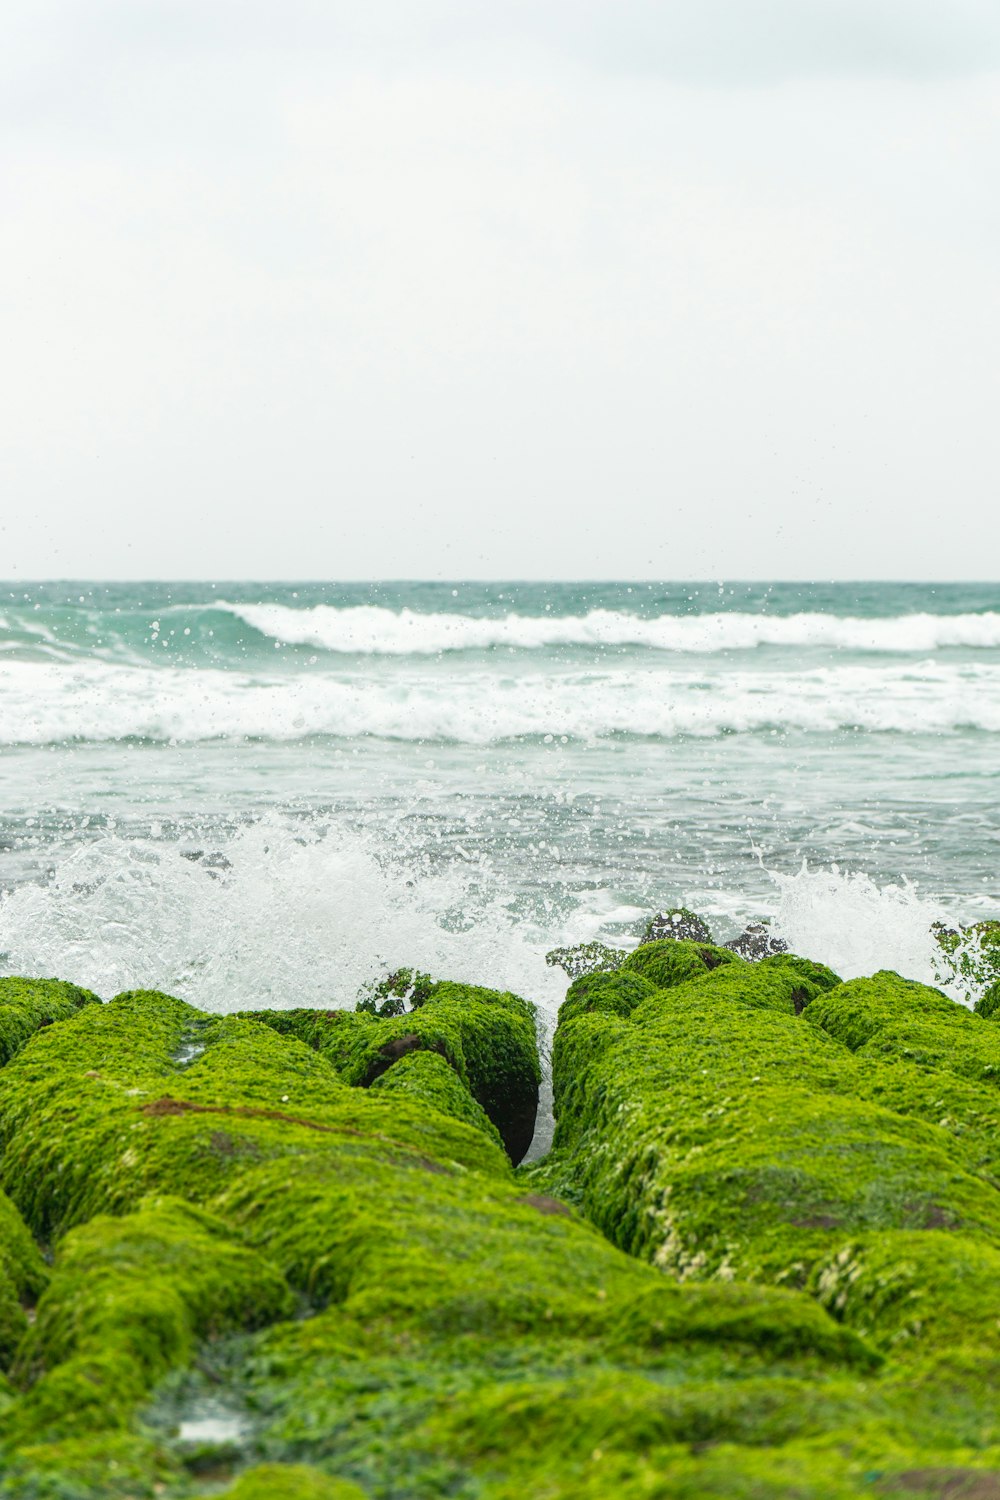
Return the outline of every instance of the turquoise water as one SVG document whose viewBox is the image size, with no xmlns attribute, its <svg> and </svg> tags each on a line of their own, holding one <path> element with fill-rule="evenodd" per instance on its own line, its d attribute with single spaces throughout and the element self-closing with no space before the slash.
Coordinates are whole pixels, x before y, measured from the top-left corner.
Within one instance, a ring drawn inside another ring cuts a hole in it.
<svg viewBox="0 0 1000 1500">
<path fill-rule="evenodd" d="M 345 1004 L 377 964 L 415 961 L 555 995 L 544 947 L 593 936 L 632 941 L 643 912 L 682 900 L 710 914 L 722 937 L 762 914 L 817 942 L 836 940 L 857 966 L 891 923 L 923 932 L 929 915 L 975 917 L 999 908 L 994 877 L 1000 840 L 1000 585 L 859 584 L 9 584 L 0 588 L 0 943 L 0 968 L 61 973 L 101 989 L 154 980 L 202 1003 L 225 1006 L 255 994 L 286 1004 L 304 991 Z"/>
</svg>

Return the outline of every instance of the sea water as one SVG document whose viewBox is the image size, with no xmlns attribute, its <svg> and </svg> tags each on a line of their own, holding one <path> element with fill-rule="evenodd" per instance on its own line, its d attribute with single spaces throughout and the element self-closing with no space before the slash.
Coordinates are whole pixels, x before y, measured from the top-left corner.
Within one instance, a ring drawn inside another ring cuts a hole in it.
<svg viewBox="0 0 1000 1500">
<path fill-rule="evenodd" d="M 160 987 L 213 1010 L 293 1004 L 351 1005 L 365 983 L 399 964 L 521 992 L 552 1011 L 566 980 L 543 961 L 551 946 L 596 938 L 629 946 L 653 910 L 682 902 L 706 915 L 720 939 L 765 916 L 794 947 L 853 975 L 887 965 L 919 978 L 934 978 L 933 920 L 960 922 L 1000 913 L 1000 584 L 497 583 L 273 584 L 208 581 L 201 583 L 4 584 L 0 597 L 0 973 L 59 974 L 108 996 L 128 986 Z"/>
</svg>

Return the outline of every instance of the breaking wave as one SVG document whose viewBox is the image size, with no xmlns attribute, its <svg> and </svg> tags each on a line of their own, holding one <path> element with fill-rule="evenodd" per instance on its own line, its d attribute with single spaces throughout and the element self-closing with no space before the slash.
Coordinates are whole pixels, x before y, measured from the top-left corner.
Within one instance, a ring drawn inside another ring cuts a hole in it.
<svg viewBox="0 0 1000 1500">
<path fill-rule="evenodd" d="M 506 648 L 522 650 L 561 646 L 645 647 L 670 652 L 710 653 L 768 646 L 826 647 L 878 653 L 925 653 L 944 648 L 990 649 L 1000 647 L 1000 612 L 949 615 L 921 613 L 885 618 L 863 618 L 812 612 L 781 616 L 733 611 L 709 614 L 643 616 L 599 608 L 582 615 L 522 615 L 513 612 L 501 617 L 478 617 L 455 613 L 432 613 L 372 606 L 296 608 L 279 604 L 219 603 L 213 607 L 227 610 L 258 632 L 284 644 L 310 646 L 337 653 L 403 655 Z"/>
<path fill-rule="evenodd" d="M 847 665 L 786 672 L 719 670 L 701 673 L 650 669 L 506 674 L 493 672 L 444 673 L 431 668 L 374 675 L 321 670 L 271 675 L 218 669 L 123 667 L 95 661 L 78 663 L 0 661 L 0 693 L 4 704 L 0 742 L 21 745 L 132 739 L 175 742 L 246 738 L 281 741 L 323 736 L 485 744 L 530 737 L 591 741 L 618 735 L 662 738 L 760 732 L 858 732 L 943 733 L 968 729 L 1000 734 L 1000 666 L 971 664 Z"/>
</svg>

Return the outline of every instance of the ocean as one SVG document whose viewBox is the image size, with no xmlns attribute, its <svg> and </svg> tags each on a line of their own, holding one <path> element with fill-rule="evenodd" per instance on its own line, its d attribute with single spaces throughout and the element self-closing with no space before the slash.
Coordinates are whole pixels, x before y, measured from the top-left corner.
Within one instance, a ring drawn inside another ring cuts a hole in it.
<svg viewBox="0 0 1000 1500">
<path fill-rule="evenodd" d="M 1000 913 L 1000 585 L 901 583 L 10 583 L 0 587 L 0 973 L 59 975 L 109 996 L 127 987 L 161 988 L 214 1011 L 261 1005 L 351 1005 L 368 981 L 400 965 L 521 992 L 552 1012 L 567 982 L 543 957 L 554 945 L 597 939 L 629 947 L 653 911 L 682 903 L 704 914 L 721 940 L 763 917 L 794 947 L 853 976 L 883 966 L 934 979 L 933 921 L 965 922 Z"/>
</svg>

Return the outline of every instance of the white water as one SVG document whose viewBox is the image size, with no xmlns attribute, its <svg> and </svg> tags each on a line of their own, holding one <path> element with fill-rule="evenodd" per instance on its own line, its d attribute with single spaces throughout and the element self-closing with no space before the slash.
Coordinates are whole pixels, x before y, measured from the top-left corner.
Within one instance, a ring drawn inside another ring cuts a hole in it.
<svg viewBox="0 0 1000 1500">
<path fill-rule="evenodd" d="M 408 964 L 441 977 L 512 990 L 534 1001 L 551 1022 L 566 987 L 561 972 L 546 966 L 543 955 L 550 946 L 602 937 L 621 944 L 619 921 L 644 914 L 601 899 L 601 891 L 582 892 L 570 917 L 555 918 L 546 932 L 518 921 L 508 908 L 508 896 L 485 861 L 457 862 L 436 871 L 398 846 L 390 857 L 367 836 L 271 816 L 228 835 L 213 834 L 202 859 L 186 858 L 179 845 L 110 833 L 66 855 L 47 884 L 25 884 L 0 896 L 0 972 L 66 977 L 106 997 L 134 987 L 163 989 L 212 1012 L 269 1006 L 352 1007 L 362 986 L 393 968 Z M 965 999 L 965 986 L 943 981 L 941 957 L 930 927 L 949 913 L 907 883 L 879 885 L 863 874 L 803 867 L 793 873 L 768 871 L 774 884 L 773 929 L 798 954 L 821 960 L 847 979 L 889 968 Z M 733 892 L 718 892 L 714 912 L 734 908 Z"/>
<path fill-rule="evenodd" d="M 819 667 L 788 672 L 710 666 L 700 671 L 595 667 L 585 671 L 443 671 L 430 664 L 393 665 L 376 675 L 314 669 L 291 674 L 169 667 L 122 667 L 96 661 L 66 663 L 5 661 L 0 662 L 0 696 L 4 705 L 0 743 L 40 746 L 67 740 L 111 741 L 128 738 L 181 742 L 250 738 L 287 741 L 318 735 L 483 744 L 545 734 L 588 741 L 619 734 L 671 738 L 778 730 L 831 733 L 840 729 L 922 734 L 975 730 L 1000 734 L 1000 665 L 921 663 Z"/>
<path fill-rule="evenodd" d="M 227 610 L 259 632 L 288 644 L 311 645 L 332 652 L 398 655 L 507 647 L 529 649 L 560 645 L 633 645 L 662 650 L 705 653 L 750 649 L 761 645 L 834 647 L 866 652 L 923 653 L 946 647 L 989 648 L 1000 646 L 1000 612 L 948 615 L 918 613 L 887 618 L 862 618 L 809 611 L 785 616 L 732 612 L 648 618 L 614 610 L 594 609 L 583 615 L 562 615 L 481 617 L 364 605 L 341 607 L 322 605 L 301 609 L 279 604 L 213 603 L 210 607 Z"/>
<path fill-rule="evenodd" d="M 271 816 L 227 837 L 211 836 L 212 864 L 184 857 L 178 845 L 110 834 L 65 856 L 50 883 L 22 885 L 0 898 L 0 972 L 68 978 L 108 998 L 128 988 L 160 989 L 217 1013 L 257 1007 L 352 1007 L 362 985 L 393 968 L 408 964 L 435 975 L 515 991 L 552 1010 L 561 998 L 560 976 L 544 963 L 545 942 L 516 924 L 505 908 L 503 894 L 476 865 L 456 865 L 440 875 L 400 858 L 388 860 L 364 838 Z"/>
<path fill-rule="evenodd" d="M 940 953 L 931 931 L 932 922 L 944 919 L 944 913 L 933 904 L 922 900 L 911 884 L 879 886 L 866 875 L 830 869 L 813 871 L 804 866 L 793 875 L 770 871 L 779 895 L 772 926 L 795 953 L 821 959 L 845 979 L 869 975 L 880 969 L 891 969 L 931 985 L 938 983 L 935 959 Z"/>
</svg>

